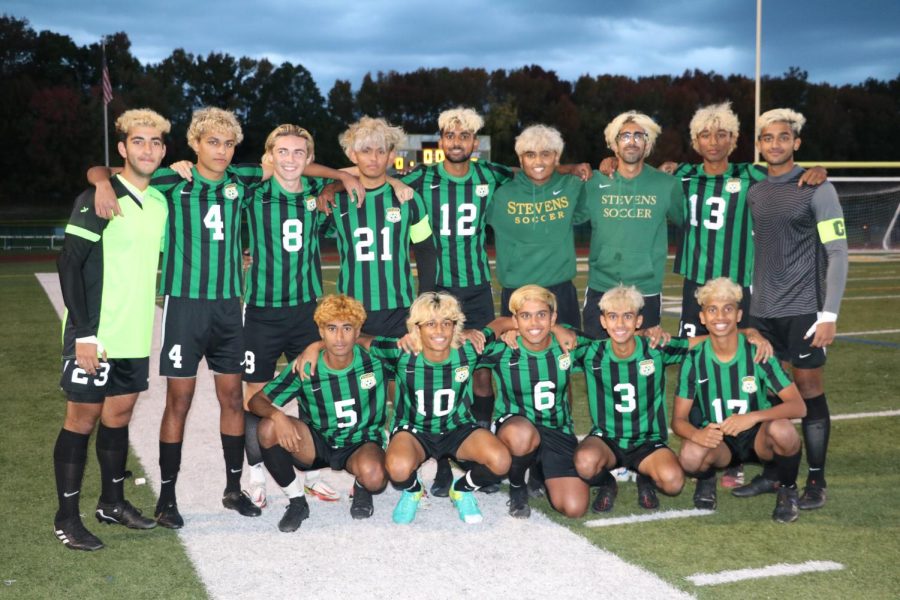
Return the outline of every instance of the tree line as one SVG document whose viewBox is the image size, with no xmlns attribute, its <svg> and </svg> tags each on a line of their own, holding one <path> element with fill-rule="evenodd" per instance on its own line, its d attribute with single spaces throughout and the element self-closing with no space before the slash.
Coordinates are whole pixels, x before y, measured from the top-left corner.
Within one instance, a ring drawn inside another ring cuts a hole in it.
<svg viewBox="0 0 900 600">
<path fill-rule="evenodd" d="M 316 139 L 317 161 L 341 167 L 347 163 L 336 141 L 343 128 L 365 114 L 381 116 L 413 133 L 436 133 L 439 112 L 455 105 L 470 105 L 486 116 L 484 134 L 492 136 L 492 160 L 515 165 L 514 138 L 523 127 L 540 122 L 558 127 L 567 142 L 563 161 L 596 163 L 608 153 L 601 133 L 606 124 L 621 111 L 635 109 L 653 116 L 664 128 L 649 162 L 697 160 L 688 140 L 688 122 L 698 106 L 731 99 L 743 126 L 734 160 L 752 161 L 753 80 L 744 76 L 699 71 L 634 78 L 622 75 L 581 76 L 574 82 L 561 79 L 555 72 L 536 65 L 506 70 L 423 68 L 405 74 L 392 71 L 365 75 L 356 91 L 349 81 L 338 80 L 324 97 L 307 68 L 215 52 L 203 57 L 179 49 L 157 64 L 142 65 L 131 53 L 128 35 L 122 31 L 106 38 L 106 58 L 115 96 L 109 106 L 110 132 L 115 118 L 127 108 L 147 106 L 170 118 L 174 127 L 167 141 L 168 160 L 192 157 L 184 136 L 194 109 L 211 104 L 236 111 L 246 136 L 236 153 L 235 162 L 258 162 L 267 133 L 278 123 L 295 122 L 309 129 Z M 0 203 L 65 208 L 85 185 L 85 168 L 103 162 L 103 144 L 100 42 L 79 47 L 70 37 L 49 31 L 35 31 L 26 20 L 0 15 L 0 139 L 3 145 Z M 804 113 L 809 121 L 799 156 L 803 160 L 836 161 L 900 160 L 900 76 L 890 81 L 870 79 L 860 84 L 839 86 L 808 82 L 807 72 L 794 66 L 780 77 L 765 77 L 762 84 L 762 109 L 785 105 Z M 111 133 L 111 164 L 119 163 Z"/>
</svg>

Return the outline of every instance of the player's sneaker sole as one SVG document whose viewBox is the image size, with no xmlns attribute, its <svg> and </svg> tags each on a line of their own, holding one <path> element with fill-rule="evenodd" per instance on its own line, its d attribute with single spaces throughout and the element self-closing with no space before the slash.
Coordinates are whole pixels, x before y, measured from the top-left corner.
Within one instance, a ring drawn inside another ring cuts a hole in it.
<svg viewBox="0 0 900 600">
<path fill-rule="evenodd" d="M 301 526 L 302 522 L 308 518 L 310 513 L 308 503 L 305 495 L 289 499 L 289 504 L 284 514 L 278 524 L 278 528 L 281 532 L 288 533 L 296 531 Z"/>
<path fill-rule="evenodd" d="M 95 551 L 103 548 L 104 544 L 95 536 L 86 529 L 80 518 L 77 516 L 66 520 L 60 521 L 54 523 L 54 532 L 56 536 L 66 547 L 74 550 L 91 551 Z"/>
<path fill-rule="evenodd" d="M 143 530 L 155 528 L 158 523 L 154 520 L 143 516 L 141 511 L 133 506 L 129 501 L 123 500 L 122 502 L 114 503 L 106 503 L 98 502 L 95 514 L 96 519 L 101 523 L 108 524 L 119 524 L 131 529 L 138 529 Z"/>
<path fill-rule="evenodd" d="M 250 517 L 257 517 L 261 515 L 261 510 L 258 506 L 254 505 L 247 493 L 243 491 L 225 492 L 222 500 L 222 504 L 225 508 L 236 511 L 243 516 Z"/>
</svg>

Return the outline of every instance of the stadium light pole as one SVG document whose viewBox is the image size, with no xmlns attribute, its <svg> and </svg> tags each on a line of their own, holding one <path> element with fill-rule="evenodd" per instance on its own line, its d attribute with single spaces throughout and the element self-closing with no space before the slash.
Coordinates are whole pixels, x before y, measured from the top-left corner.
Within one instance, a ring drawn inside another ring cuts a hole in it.
<svg viewBox="0 0 900 600">
<path fill-rule="evenodd" d="M 753 127 L 754 135 L 754 162 L 759 163 L 759 150 L 755 142 L 756 133 L 755 131 L 756 123 L 760 115 L 761 105 L 761 39 L 762 17 L 762 0 L 757 0 L 756 23 L 756 43 L 755 66 L 755 110 Z"/>
</svg>

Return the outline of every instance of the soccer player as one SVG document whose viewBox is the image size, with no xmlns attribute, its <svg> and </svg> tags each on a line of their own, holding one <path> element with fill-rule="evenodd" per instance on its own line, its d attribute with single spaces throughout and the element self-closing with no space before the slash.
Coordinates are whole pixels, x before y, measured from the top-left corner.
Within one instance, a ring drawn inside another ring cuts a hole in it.
<svg viewBox="0 0 900 600">
<path fill-rule="evenodd" d="M 303 380 L 288 368 L 250 399 L 249 409 L 262 419 L 259 425 L 259 436 L 266 467 L 289 498 L 289 505 L 278 526 L 282 532 L 295 531 L 310 514 L 301 481 L 295 476 L 294 467 L 304 470 L 328 467 L 347 471 L 355 476 L 350 514 L 355 519 L 368 519 L 374 512 L 372 494 L 382 492 L 387 481 L 384 465 L 384 430 L 388 373 L 383 364 L 356 345 L 366 314 L 361 302 L 343 295 L 324 297 L 313 315 L 324 345 L 314 376 Z M 289 416 L 277 409 L 295 397 L 298 401 L 301 419 Z"/>
<path fill-rule="evenodd" d="M 590 496 L 589 488 L 576 471 L 572 456 L 578 443 L 575 436 L 568 395 L 572 363 L 570 355 L 550 332 L 557 320 L 557 302 L 553 292 L 536 285 L 526 285 L 513 292 L 509 300 L 509 308 L 518 330 L 517 347 L 512 349 L 500 340 L 486 346 L 478 364 L 492 367 L 498 387 L 498 398 L 494 414 L 496 435 L 509 449 L 512 458 L 509 473 L 509 514 L 517 518 L 530 517 L 529 496 L 524 474 L 539 459 L 542 465 L 544 481 L 551 506 L 567 517 L 580 517 L 586 512 Z"/>
<path fill-rule="evenodd" d="M 259 180 L 259 167 L 229 168 L 236 146 L 244 137 L 234 113 L 216 108 L 206 108 L 195 111 L 187 133 L 188 143 L 198 156 L 191 181 L 170 169 L 157 170 L 150 184 L 167 197 L 169 211 L 160 290 L 165 296 L 160 374 L 167 377 L 167 399 L 160 430 L 160 452 L 161 490 L 155 513 L 158 523 L 168 528 L 181 528 L 185 523 L 178 509 L 175 488 L 180 464 L 185 422 L 193 399 L 199 362 L 204 356 L 215 377 L 216 392 L 220 407 L 220 427 L 226 475 L 222 505 L 245 516 L 259 516 L 260 511 L 240 489 L 245 444 L 243 400 L 241 378 L 244 349 L 240 294 L 241 253 L 239 240 L 241 210 L 251 201 L 246 187 Z M 88 177 L 98 188 L 98 194 L 109 184 L 92 169 Z"/>
<path fill-rule="evenodd" d="M 89 438 L 99 420 L 96 445 L 102 488 L 95 515 L 100 523 L 120 524 L 132 529 L 151 529 L 157 523 L 146 517 L 123 497 L 128 444 L 128 427 L 139 393 L 148 388 L 149 361 L 155 306 L 156 274 L 167 215 L 166 201 L 159 192 L 148 186 L 165 153 L 164 135 L 170 131 L 170 122 L 148 108 L 125 111 L 114 124 L 119 137 L 117 148 L 125 162 L 121 173 L 110 182 L 125 217 L 111 222 L 94 215 L 94 187 L 77 197 L 58 262 L 61 289 L 67 310 L 63 328 L 63 363 L 61 384 L 67 399 L 65 420 L 57 438 L 53 456 L 59 507 L 54 520 L 55 534 L 68 548 L 91 551 L 103 548 L 102 542 L 84 527 L 78 509 Z"/>
<path fill-rule="evenodd" d="M 477 365 L 478 352 L 472 343 L 465 343 L 463 329 L 465 318 L 458 301 L 446 292 L 429 292 L 419 296 L 410 308 L 407 326 L 412 354 L 400 348 L 396 338 L 362 336 L 359 341 L 375 357 L 387 363 L 396 376 L 398 391 L 385 463 L 392 485 L 403 492 L 392 514 L 395 523 L 406 524 L 413 522 L 424 490 L 416 472 L 426 459 L 449 457 L 468 466 L 465 474 L 452 483 L 449 495 L 462 521 L 469 523 L 482 522 L 482 516 L 473 492 L 484 485 L 498 483 L 510 468 L 510 455 L 505 446 L 488 430 L 478 426 L 471 414 L 471 374 Z M 316 356 L 316 345 L 312 345 L 295 363 L 295 370 L 301 369 Z M 488 342 L 494 339 L 495 332 L 490 326 L 483 331 Z M 490 325 L 498 327 L 496 320 Z"/>
<path fill-rule="evenodd" d="M 576 289 L 572 281 L 576 273 L 576 263 L 573 222 L 576 211 L 584 211 L 585 185 L 577 176 L 555 172 L 565 144 L 558 130 L 544 125 L 533 125 L 520 132 L 514 146 L 522 168 L 513 181 L 502 186 L 497 192 L 488 214 L 488 222 L 494 230 L 497 261 L 497 277 L 502 286 L 501 303 L 503 315 L 509 314 L 509 302 L 514 290 L 528 284 L 536 284 L 552 292 L 557 300 L 557 317 L 559 322 L 577 328 L 581 328 L 581 317 Z"/>
<path fill-rule="evenodd" d="M 651 510 L 659 507 L 656 488 L 668 495 L 679 495 L 684 483 L 684 475 L 676 456 L 667 445 L 667 427 L 665 385 L 665 370 L 668 365 L 683 363 L 694 340 L 674 338 L 663 346 L 654 348 L 644 337 L 636 336 L 636 331 L 642 328 L 644 296 L 633 286 L 617 285 L 604 293 L 599 304 L 601 325 L 608 333 L 608 338 L 580 346 L 573 351 L 573 358 L 585 369 L 589 407 L 593 425 L 589 435 L 578 445 L 574 459 L 578 474 L 591 485 L 599 488 L 591 510 L 600 513 L 612 510 L 617 492 L 617 484 L 609 471 L 623 466 L 637 473 L 638 501 L 640 507 Z"/>
<path fill-rule="evenodd" d="M 837 318 L 848 272 L 848 248 L 842 212 L 834 186 L 827 181 L 818 186 L 798 187 L 797 182 L 804 170 L 794 164 L 794 154 L 801 145 L 800 133 L 806 118 L 791 109 L 781 108 L 764 112 L 757 121 L 757 145 L 768 166 L 768 178 L 752 187 L 748 198 L 754 222 L 755 263 L 750 311 L 754 326 L 771 341 L 780 360 L 792 364 L 793 378 L 806 404 L 806 413 L 802 425 L 809 469 L 805 487 L 799 501 L 799 509 L 822 508 L 826 500 L 825 464 L 830 430 L 830 415 L 824 389 L 825 349 L 834 341 Z M 747 495 L 774 491 L 777 484 L 771 467 L 755 482 L 751 482 Z"/>
<path fill-rule="evenodd" d="M 738 323 L 741 319 L 741 286 L 722 276 L 711 280 L 697 290 L 696 299 L 701 308 L 700 317 L 710 336 L 690 353 L 682 369 L 673 412 L 672 430 L 684 440 L 678 457 L 683 469 L 698 478 L 694 499 L 696 508 L 714 510 L 716 506 L 716 470 L 743 462 L 774 461 L 780 484 L 773 520 L 784 523 L 791 522 L 798 518 L 798 499 L 796 480 L 801 456 L 800 438 L 790 419 L 804 417 L 806 410 L 798 389 L 790 380 L 774 357 L 760 364 L 754 363 L 752 346 L 738 330 Z M 767 396 L 767 389 L 777 394 L 782 402 L 773 407 Z M 694 407 L 699 409 L 698 419 L 692 423 L 691 414 Z"/>
<path fill-rule="evenodd" d="M 363 117 L 340 136 L 340 143 L 346 155 L 359 168 L 359 177 L 366 190 L 365 202 L 358 210 L 347 191 L 336 194 L 331 226 L 336 234 L 340 263 L 337 287 L 339 292 L 360 300 L 366 309 L 367 318 L 362 330 L 365 334 L 401 337 L 406 333 L 406 313 L 415 296 L 409 251 L 411 245 L 417 260 L 419 292 L 433 289 L 435 269 L 435 250 L 429 218 L 421 196 L 416 193 L 410 202 L 400 202 L 387 181 L 386 173 L 395 156 L 396 148 L 402 144 L 405 134 L 400 127 L 390 126 L 385 120 Z"/>
<path fill-rule="evenodd" d="M 658 330 L 661 313 L 661 291 L 667 251 L 667 218 L 677 225 L 682 223 L 682 190 L 678 180 L 644 163 L 650 153 L 661 129 L 648 115 L 634 111 L 629 111 L 616 116 L 604 130 L 606 141 L 618 159 L 617 169 L 612 179 L 601 177 L 593 178 L 587 185 L 586 216 L 576 216 L 576 223 L 586 219 L 591 223 L 590 269 L 583 314 L 584 330 L 589 337 L 606 338 L 606 333 L 599 324 L 599 299 L 605 292 L 620 284 L 633 285 L 646 294 L 641 312 L 643 328 Z"/>
</svg>

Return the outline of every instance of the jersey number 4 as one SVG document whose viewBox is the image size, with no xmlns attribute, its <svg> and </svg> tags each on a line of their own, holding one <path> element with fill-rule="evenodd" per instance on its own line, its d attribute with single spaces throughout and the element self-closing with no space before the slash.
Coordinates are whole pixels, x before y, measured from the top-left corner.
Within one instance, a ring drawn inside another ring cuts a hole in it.
<svg viewBox="0 0 900 600">
<path fill-rule="evenodd" d="M 212 240 L 220 241 L 225 239 L 224 232 L 224 223 L 221 212 L 221 207 L 218 203 L 209 208 L 203 220 L 203 224 L 212 232 Z"/>
</svg>

